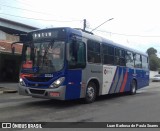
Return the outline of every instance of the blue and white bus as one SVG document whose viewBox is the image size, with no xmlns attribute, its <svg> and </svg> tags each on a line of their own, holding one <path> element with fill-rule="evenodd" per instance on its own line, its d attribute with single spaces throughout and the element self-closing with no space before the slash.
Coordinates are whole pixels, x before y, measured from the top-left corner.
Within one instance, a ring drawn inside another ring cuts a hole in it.
<svg viewBox="0 0 160 131">
<path fill-rule="evenodd" d="M 19 95 L 26 95 L 34 97 L 62 100 L 67 100 L 83 98 L 86 103 L 94 102 L 97 96 L 116 93 L 130 92 L 130 94 L 135 94 L 136 90 L 149 85 L 149 77 L 148 58 L 147 54 L 126 47 L 90 33 L 80 30 L 67 27 L 63 28 L 55 28 L 43 29 L 34 31 L 27 34 L 27 39 L 23 42 L 22 57 L 22 67 L 20 72 L 19 87 Z"/>
</svg>

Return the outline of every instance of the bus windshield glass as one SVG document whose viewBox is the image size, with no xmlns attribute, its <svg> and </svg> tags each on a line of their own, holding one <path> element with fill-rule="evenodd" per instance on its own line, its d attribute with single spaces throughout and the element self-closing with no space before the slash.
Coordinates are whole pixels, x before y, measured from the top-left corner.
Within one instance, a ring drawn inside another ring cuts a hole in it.
<svg viewBox="0 0 160 131">
<path fill-rule="evenodd" d="M 57 41 L 47 42 L 43 41 L 45 42 L 41 42 L 25 44 L 24 45 L 22 53 L 22 61 L 23 59 L 22 70 L 23 70 L 28 73 L 51 73 L 59 71 L 63 68 L 64 64 L 64 56 L 65 42 L 63 41 Z"/>
</svg>

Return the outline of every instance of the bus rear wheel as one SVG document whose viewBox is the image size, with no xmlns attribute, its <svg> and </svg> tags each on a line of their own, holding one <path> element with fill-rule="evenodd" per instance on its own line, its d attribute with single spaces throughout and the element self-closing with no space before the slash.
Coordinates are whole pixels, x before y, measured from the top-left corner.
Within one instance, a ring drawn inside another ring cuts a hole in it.
<svg viewBox="0 0 160 131">
<path fill-rule="evenodd" d="M 96 97 L 96 92 L 97 92 L 96 88 L 96 84 L 93 82 L 89 82 L 89 83 L 86 90 L 86 95 L 84 99 L 85 101 L 85 103 L 91 103 L 95 101 Z"/>
<path fill-rule="evenodd" d="M 131 85 L 130 94 L 132 95 L 136 94 L 137 87 L 136 82 L 135 80 L 132 80 Z"/>
</svg>

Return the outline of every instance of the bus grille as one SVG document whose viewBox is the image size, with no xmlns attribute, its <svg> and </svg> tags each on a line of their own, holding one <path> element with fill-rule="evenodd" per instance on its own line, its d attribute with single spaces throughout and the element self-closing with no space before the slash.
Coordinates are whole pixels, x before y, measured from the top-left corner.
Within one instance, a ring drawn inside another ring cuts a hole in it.
<svg viewBox="0 0 160 131">
<path fill-rule="evenodd" d="M 44 94 L 45 90 L 40 90 L 30 89 L 30 92 L 34 94 Z"/>
<path fill-rule="evenodd" d="M 36 84 L 28 83 L 28 86 L 33 88 L 40 87 L 47 87 L 47 85 L 45 84 Z"/>
<path fill-rule="evenodd" d="M 49 78 L 45 77 L 46 78 L 42 77 L 27 77 L 25 78 L 29 81 L 36 82 L 47 82 L 53 78 Z"/>
</svg>

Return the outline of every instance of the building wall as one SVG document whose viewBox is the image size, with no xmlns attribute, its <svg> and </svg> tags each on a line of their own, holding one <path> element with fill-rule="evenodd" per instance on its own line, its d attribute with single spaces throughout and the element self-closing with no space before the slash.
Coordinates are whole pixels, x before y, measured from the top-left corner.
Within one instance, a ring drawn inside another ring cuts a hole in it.
<svg viewBox="0 0 160 131">
<path fill-rule="evenodd" d="M 14 34 L 24 34 L 33 30 L 38 29 L 38 28 L 27 25 L 6 19 L 2 18 L 0 18 L 0 27 L 4 27 L 0 29 L 0 82 L 9 81 L 7 82 L 14 81 L 18 81 L 19 75 L 19 71 L 21 63 L 21 56 L 22 48 L 22 44 L 16 44 L 12 46 L 15 47 L 15 54 L 14 56 L 11 52 L 11 43 L 19 41 L 19 36 L 11 35 Z M 9 32 L 11 34 L 8 34 Z M 6 33 L 7 31 L 8 33 Z"/>
<path fill-rule="evenodd" d="M 1 73 L 0 78 L 0 82 L 18 82 L 19 76 L 19 71 L 21 63 L 21 56 L 19 55 L 13 55 L 10 53 L 6 53 L 0 52 L 0 75 Z"/>
<path fill-rule="evenodd" d="M 21 63 L 21 55 L 22 45 L 14 45 L 17 47 L 15 51 L 16 53 L 14 56 L 11 52 L 11 43 L 14 42 L 19 41 L 19 37 L 18 36 L 14 36 L 6 33 L 0 30 L 0 82 L 18 82 L 19 76 L 19 71 Z"/>
<path fill-rule="evenodd" d="M 3 40 L 13 42 L 19 41 L 19 36 L 16 36 L 8 34 L 0 30 L 0 40 Z"/>
<path fill-rule="evenodd" d="M 6 40 L 6 36 L 4 32 L 0 30 L 0 40 Z"/>
</svg>

